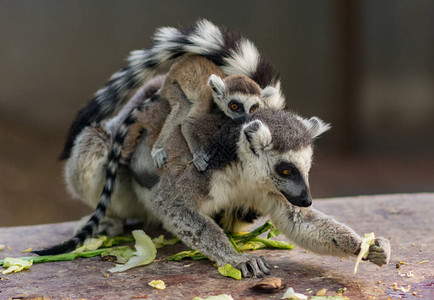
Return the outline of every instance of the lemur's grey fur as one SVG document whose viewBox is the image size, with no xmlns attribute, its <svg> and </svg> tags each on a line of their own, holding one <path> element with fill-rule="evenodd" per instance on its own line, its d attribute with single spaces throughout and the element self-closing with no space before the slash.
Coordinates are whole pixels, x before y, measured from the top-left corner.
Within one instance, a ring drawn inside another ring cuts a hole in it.
<svg viewBox="0 0 434 300">
<path fill-rule="evenodd" d="M 308 182 L 308 173 L 311 162 L 313 139 L 329 128 L 317 118 L 307 120 L 289 112 L 262 109 L 253 114 L 245 124 L 237 124 L 223 115 L 206 115 L 197 120 L 201 126 L 199 137 L 204 145 L 215 150 L 211 156 L 207 172 L 200 172 L 193 166 L 187 163 L 193 158 L 179 128 L 172 133 L 167 147 L 168 161 L 164 168 L 160 170 L 160 179 L 152 190 L 133 181 L 126 184 L 133 189 L 135 194 L 113 195 L 115 205 L 135 201 L 125 197 L 135 197 L 142 206 L 142 213 L 152 220 L 157 220 L 189 246 L 200 251 L 216 262 L 220 266 L 229 263 L 241 270 L 244 276 L 262 276 L 269 273 L 270 269 L 263 259 L 254 255 L 236 253 L 227 239 L 222 227 L 227 231 L 237 230 L 246 216 L 252 212 L 270 217 L 275 226 L 291 240 L 301 246 L 317 253 L 341 256 L 354 255 L 359 251 L 361 239 L 352 229 L 309 207 L 311 201 Z M 150 150 L 157 137 L 165 118 L 156 119 L 155 112 L 161 111 L 166 117 L 169 112 L 167 101 L 161 99 L 148 103 L 148 109 L 142 112 L 142 119 L 153 119 L 152 125 L 159 122 L 160 128 L 144 127 L 145 133 L 131 159 L 141 169 L 138 159 L 151 161 Z M 367 259 L 379 265 L 387 263 L 390 256 L 389 242 L 383 238 L 377 238 Z M 87 161 L 87 165 L 92 167 L 85 173 L 73 173 L 67 180 L 92 174 L 95 179 L 103 176 L 101 162 Z M 93 140 L 92 145 L 101 144 L 99 135 L 89 133 L 87 138 Z M 120 177 L 116 189 L 126 190 Z M 95 148 L 91 150 L 101 155 L 101 149 Z M 218 215 L 221 223 L 217 224 L 214 220 Z M 76 190 L 83 188 L 72 182 Z M 82 197 L 87 197 L 86 191 L 82 191 Z"/>
<path fill-rule="evenodd" d="M 105 179 L 99 202 L 94 212 L 91 216 L 75 235 L 72 239 L 60 245 L 58 245 L 48 250 L 34 251 L 41 256 L 47 253 L 62 253 L 74 250 L 79 245 L 83 243 L 85 239 L 93 234 L 105 216 L 108 205 L 109 205 L 119 167 L 119 164 L 122 159 L 122 147 L 127 154 L 124 157 L 124 162 L 128 161 L 131 148 L 135 148 L 135 143 L 138 133 L 134 134 L 130 132 L 130 139 L 127 143 L 125 142 L 130 126 L 136 123 L 142 111 L 161 87 L 166 76 L 160 75 L 145 83 L 119 113 L 116 117 L 108 121 L 105 125 L 108 130 L 114 137 L 110 143 L 112 145 L 108 157 Z M 76 144 L 80 144 L 80 139 L 77 138 Z"/>
<path fill-rule="evenodd" d="M 219 66 L 225 75 L 241 74 L 249 77 L 258 83 L 260 87 L 273 86 L 278 92 L 275 96 L 268 100 L 269 103 L 275 102 L 274 107 L 284 106 L 284 98 L 280 92 L 280 82 L 279 75 L 269 63 L 261 56 L 256 48 L 251 42 L 235 32 L 223 27 L 219 27 L 206 20 L 200 20 L 192 27 L 181 29 L 170 27 L 164 27 L 157 30 L 154 36 L 152 48 L 133 51 L 128 58 L 128 65 L 114 74 L 112 76 L 106 86 L 97 91 L 94 98 L 84 108 L 80 110 L 69 130 L 65 146 L 60 158 L 65 159 L 70 158 L 70 153 L 76 138 L 84 128 L 92 124 L 98 123 L 114 115 L 123 105 L 136 89 L 149 79 L 159 73 L 164 72 L 175 62 L 183 56 L 195 54 L 205 57 Z"/>
<path fill-rule="evenodd" d="M 208 154 L 204 151 L 202 146 L 196 138 L 196 131 L 195 120 L 204 114 L 211 113 L 216 104 L 225 115 L 233 119 L 242 121 L 245 116 L 261 107 L 268 107 L 268 99 L 277 92 L 274 88 L 269 86 L 262 90 L 256 82 L 244 75 L 232 75 L 222 79 L 225 75 L 218 66 L 206 58 L 194 55 L 182 58 L 171 67 L 161 90 L 161 95 L 168 100 L 171 106 L 171 112 L 167 119 L 153 148 L 151 154 L 157 167 L 163 167 L 166 158 L 165 145 L 168 138 L 176 126 L 181 125 L 181 130 L 193 156 L 193 163 L 199 171 L 204 171 L 207 167 Z"/>
</svg>

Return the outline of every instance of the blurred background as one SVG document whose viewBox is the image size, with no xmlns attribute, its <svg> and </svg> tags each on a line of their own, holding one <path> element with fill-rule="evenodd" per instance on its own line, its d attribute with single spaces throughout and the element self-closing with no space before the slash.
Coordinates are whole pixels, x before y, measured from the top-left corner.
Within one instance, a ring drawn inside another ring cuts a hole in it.
<svg viewBox="0 0 434 300">
<path fill-rule="evenodd" d="M 325 1 L 225 1 L 117 1 L 113 0 L 89 1 L 25 1 L 1 0 L 0 8 L 0 226 L 24 225 L 74 220 L 92 211 L 67 194 L 62 176 L 63 163 L 56 160 L 62 149 L 67 130 L 77 112 L 107 80 L 113 72 L 122 67 L 129 51 L 150 46 L 150 38 L 157 26 L 186 26 L 201 18 L 206 18 L 219 25 L 226 25 L 241 32 L 253 42 L 281 73 L 283 89 L 290 107 L 306 117 L 315 115 L 333 124 L 332 130 L 321 137 L 317 144 L 311 178 L 312 195 L 316 198 L 372 194 L 419 192 L 434 192 L 434 1 L 355 0 Z"/>
</svg>

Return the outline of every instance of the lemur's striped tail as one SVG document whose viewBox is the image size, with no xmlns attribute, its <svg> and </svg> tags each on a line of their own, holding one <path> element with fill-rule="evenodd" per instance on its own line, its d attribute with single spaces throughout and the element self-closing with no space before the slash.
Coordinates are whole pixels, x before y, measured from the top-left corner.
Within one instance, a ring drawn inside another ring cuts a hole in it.
<svg viewBox="0 0 434 300">
<path fill-rule="evenodd" d="M 138 114 L 140 114 L 148 101 L 146 101 L 133 108 L 121 125 L 114 138 L 111 151 L 109 152 L 108 163 L 106 171 L 106 177 L 105 182 L 98 205 L 88 221 L 74 237 L 64 243 L 42 250 L 32 251 L 39 255 L 52 255 L 64 253 L 72 251 L 82 244 L 87 238 L 91 237 L 98 227 L 101 221 L 105 216 L 107 208 L 110 202 L 120 161 L 122 148 L 130 126 L 136 122 Z"/>
<path fill-rule="evenodd" d="M 82 129 L 94 122 L 98 123 L 113 114 L 118 108 L 122 106 L 135 89 L 148 79 L 170 67 L 181 56 L 194 54 L 203 56 L 220 66 L 226 75 L 240 74 L 248 76 L 259 84 L 263 88 L 270 85 L 274 87 L 279 91 L 273 99 L 266 100 L 269 104 L 274 103 L 276 108 L 282 108 L 284 104 L 284 99 L 280 92 L 280 86 L 279 75 L 274 69 L 259 53 L 253 43 L 236 33 L 225 28 L 220 28 L 206 20 L 200 20 L 194 26 L 184 29 L 179 29 L 171 27 L 164 27 L 157 30 L 154 36 L 152 48 L 132 51 L 128 59 L 128 65 L 113 75 L 105 87 L 97 91 L 94 98 L 80 111 L 70 128 L 65 146 L 60 158 L 65 159 L 69 157 L 75 139 Z"/>
</svg>

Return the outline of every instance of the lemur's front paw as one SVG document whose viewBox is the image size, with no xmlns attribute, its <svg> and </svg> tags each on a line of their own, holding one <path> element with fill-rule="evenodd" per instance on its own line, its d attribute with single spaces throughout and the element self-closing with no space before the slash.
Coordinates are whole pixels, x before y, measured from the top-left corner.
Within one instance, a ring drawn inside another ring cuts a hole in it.
<svg viewBox="0 0 434 300">
<path fill-rule="evenodd" d="M 160 168 L 163 167 L 167 159 L 167 155 L 165 149 L 163 148 L 153 148 L 151 152 L 151 155 L 154 161 L 154 164 L 156 168 Z"/>
<path fill-rule="evenodd" d="M 390 259 L 391 250 L 390 248 L 390 244 L 388 240 L 382 237 L 377 237 L 374 244 L 370 246 L 369 251 L 369 253 L 367 259 L 368 260 L 375 264 L 379 266 L 382 266 L 388 263 Z"/>
<path fill-rule="evenodd" d="M 196 166 L 197 170 L 201 172 L 206 170 L 208 166 L 208 162 L 210 157 L 209 154 L 208 154 L 202 150 L 198 150 L 200 151 L 196 151 L 193 156 L 193 164 Z"/>
<path fill-rule="evenodd" d="M 266 261 L 264 257 L 251 254 L 240 254 L 237 258 L 230 262 L 229 263 L 237 269 L 241 270 L 243 277 L 249 278 L 254 276 L 261 279 L 265 275 L 269 275 L 271 271 L 271 267 Z"/>
</svg>

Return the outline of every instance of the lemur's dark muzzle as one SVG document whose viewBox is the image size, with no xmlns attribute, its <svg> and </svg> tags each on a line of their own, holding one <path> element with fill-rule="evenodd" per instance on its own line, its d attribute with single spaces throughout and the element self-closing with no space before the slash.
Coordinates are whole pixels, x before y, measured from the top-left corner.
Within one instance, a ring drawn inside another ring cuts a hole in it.
<svg viewBox="0 0 434 300">
<path fill-rule="evenodd" d="M 309 192 L 305 190 L 298 196 L 292 196 L 282 191 L 281 190 L 282 193 L 289 202 L 294 205 L 300 207 L 308 207 L 312 205 L 312 200 L 311 196 Z"/>
</svg>

